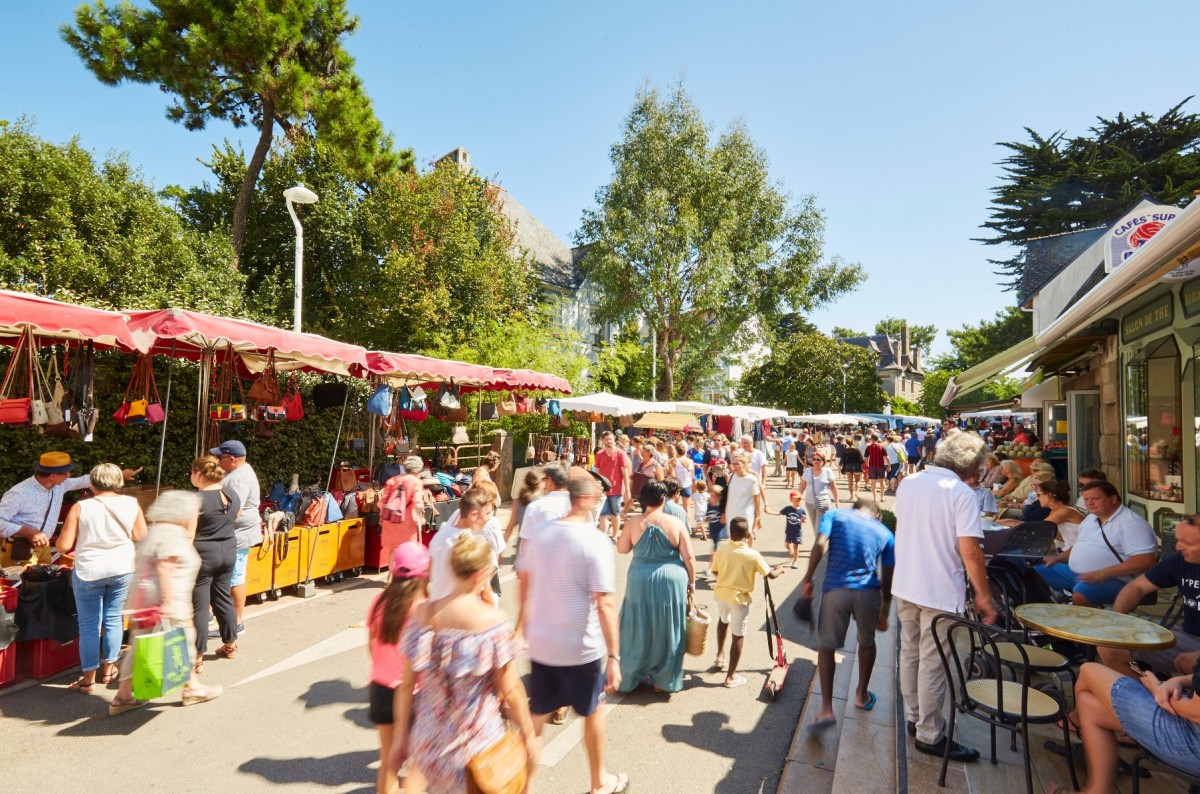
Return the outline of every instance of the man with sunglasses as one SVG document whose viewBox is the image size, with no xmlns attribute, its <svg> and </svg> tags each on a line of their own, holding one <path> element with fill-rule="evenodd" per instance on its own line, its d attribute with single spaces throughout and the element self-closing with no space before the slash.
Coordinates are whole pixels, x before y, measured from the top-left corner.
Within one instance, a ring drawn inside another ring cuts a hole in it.
<svg viewBox="0 0 1200 794">
<path fill-rule="evenodd" d="M 1182 622 L 1172 630 L 1177 642 L 1173 648 L 1151 651 L 1142 651 L 1132 655 L 1128 651 L 1111 648 L 1099 648 L 1099 659 L 1107 666 L 1125 675 L 1132 675 L 1129 662 L 1133 659 L 1146 664 L 1153 671 L 1190 675 L 1195 673 L 1200 655 L 1200 516 L 1192 514 L 1175 525 L 1176 550 L 1122 588 L 1113 605 L 1114 612 L 1131 613 L 1144 598 L 1160 589 L 1177 587 L 1181 598 Z"/>
</svg>

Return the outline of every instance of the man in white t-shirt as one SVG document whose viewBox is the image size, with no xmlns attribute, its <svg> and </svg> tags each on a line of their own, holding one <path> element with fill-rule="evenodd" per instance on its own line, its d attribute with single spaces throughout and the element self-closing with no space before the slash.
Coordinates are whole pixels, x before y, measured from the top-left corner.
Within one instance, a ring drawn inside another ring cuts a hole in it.
<svg viewBox="0 0 1200 794">
<path fill-rule="evenodd" d="M 944 715 L 948 683 L 935 644 L 932 622 L 938 615 L 963 613 L 965 606 L 964 571 L 972 586 L 976 613 L 990 623 L 995 617 L 980 541 L 984 535 L 975 493 L 966 481 L 977 474 L 988 452 L 983 441 L 975 434 L 951 433 L 938 448 L 932 466 L 901 481 L 895 501 L 896 528 L 894 592 L 901 631 L 899 672 L 909 733 L 915 736 L 917 751 L 942 757 L 948 741 L 951 760 L 977 761 L 979 751 L 960 745 L 946 734 Z"/>
<path fill-rule="evenodd" d="M 615 551 L 606 536 L 594 530 L 590 513 L 602 497 L 596 480 L 586 473 L 570 478 L 567 487 L 571 512 L 541 528 L 536 542 L 527 546 L 523 540 L 516 566 L 520 582 L 520 610 L 515 631 L 526 640 L 531 664 L 529 684 L 530 709 L 539 737 L 550 715 L 558 716 L 568 705 L 584 718 L 584 738 L 590 767 L 591 791 L 622 790 L 628 785 L 628 775 L 609 775 L 604 768 L 605 722 L 601 702 L 621 685 L 617 602 L 615 598 Z"/>
<path fill-rule="evenodd" d="M 763 515 L 766 511 L 765 492 L 760 478 L 749 472 L 749 464 L 748 457 L 744 451 L 740 450 L 733 455 L 732 471 L 726 491 L 726 508 L 722 523 L 727 526 L 730 520 L 739 516 L 746 518 L 751 531 L 751 538 L 748 542 L 752 547 L 754 534 L 761 525 Z"/>
<path fill-rule="evenodd" d="M 493 564 L 498 565 L 499 554 L 504 550 L 505 542 L 498 523 L 492 519 L 494 503 L 490 496 L 481 489 L 472 487 L 463 493 L 458 510 L 442 526 L 433 537 L 429 545 L 430 569 L 428 592 L 430 600 L 436 600 L 447 596 L 454 590 L 456 579 L 452 569 L 450 560 L 455 538 L 462 531 L 474 532 L 484 536 L 493 552 Z M 498 588 L 498 582 L 493 581 L 493 589 Z"/>
<path fill-rule="evenodd" d="M 758 477 L 761 483 L 765 484 L 765 469 L 767 461 L 765 453 L 754 447 L 752 435 L 743 435 L 740 440 L 740 451 L 747 455 L 749 472 Z"/>
<path fill-rule="evenodd" d="M 529 541 L 536 538 L 543 528 L 552 522 L 562 518 L 570 512 L 570 500 L 566 489 L 569 477 L 569 470 L 561 461 L 553 461 L 542 467 L 544 478 L 544 495 L 530 503 L 525 509 L 519 533 L 522 546 Z"/>
</svg>

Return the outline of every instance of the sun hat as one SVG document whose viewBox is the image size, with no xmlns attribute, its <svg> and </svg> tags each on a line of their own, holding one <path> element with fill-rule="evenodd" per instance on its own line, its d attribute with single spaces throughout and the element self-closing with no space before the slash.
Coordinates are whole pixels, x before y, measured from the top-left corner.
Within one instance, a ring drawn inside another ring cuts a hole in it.
<svg viewBox="0 0 1200 794">
<path fill-rule="evenodd" d="M 58 474 L 71 472 L 75 467 L 69 454 L 59 451 L 51 451 L 42 454 L 34 465 L 34 472 L 41 474 Z"/>
<path fill-rule="evenodd" d="M 393 576 L 404 578 L 419 578 L 428 576 L 430 567 L 430 556 L 427 548 L 421 543 L 414 541 L 407 541 L 397 546 L 392 554 L 390 569 Z"/>
</svg>

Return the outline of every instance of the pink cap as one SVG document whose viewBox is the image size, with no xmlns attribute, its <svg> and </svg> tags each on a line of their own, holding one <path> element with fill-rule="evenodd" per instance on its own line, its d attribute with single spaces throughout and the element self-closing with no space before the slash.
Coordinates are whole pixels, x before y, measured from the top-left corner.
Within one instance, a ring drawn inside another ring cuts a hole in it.
<svg viewBox="0 0 1200 794">
<path fill-rule="evenodd" d="M 428 576 L 430 567 L 430 556 L 426 547 L 417 541 L 410 541 L 401 544 L 394 549 L 391 559 L 391 571 L 393 576 L 405 578 L 419 578 Z"/>
</svg>

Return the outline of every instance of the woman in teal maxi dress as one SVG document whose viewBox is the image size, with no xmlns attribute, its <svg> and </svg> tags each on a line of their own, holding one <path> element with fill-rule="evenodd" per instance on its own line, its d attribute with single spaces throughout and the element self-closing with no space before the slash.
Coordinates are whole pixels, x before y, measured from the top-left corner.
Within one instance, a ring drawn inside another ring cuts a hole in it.
<svg viewBox="0 0 1200 794">
<path fill-rule="evenodd" d="M 630 692 L 647 679 L 657 691 L 676 692 L 683 688 L 682 667 L 686 644 L 687 594 L 695 589 L 694 557 L 684 522 L 662 511 L 667 492 L 663 481 L 650 481 L 644 485 L 639 496 L 645 512 L 627 523 L 618 543 L 618 552 L 634 554 L 628 571 L 625 594 L 620 613 L 621 692 Z"/>
</svg>

